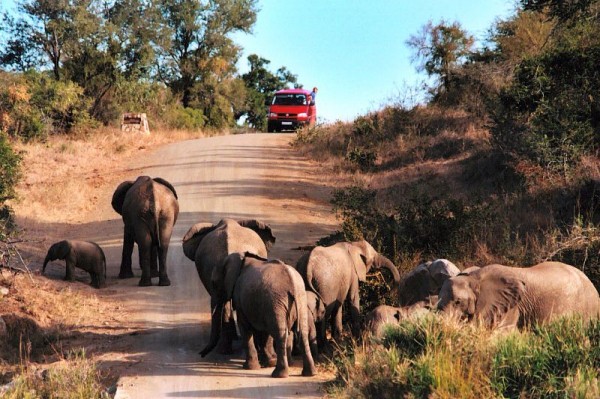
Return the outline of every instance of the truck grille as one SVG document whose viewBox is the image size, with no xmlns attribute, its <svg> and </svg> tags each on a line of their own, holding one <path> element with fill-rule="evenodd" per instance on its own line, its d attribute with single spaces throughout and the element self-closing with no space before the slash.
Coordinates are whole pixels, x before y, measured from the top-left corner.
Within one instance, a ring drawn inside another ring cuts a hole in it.
<svg viewBox="0 0 600 399">
<path fill-rule="evenodd" d="M 297 114 L 293 113 L 277 113 L 278 117 L 283 118 L 287 118 L 291 117 L 292 118 L 296 118 L 297 116 Z"/>
</svg>

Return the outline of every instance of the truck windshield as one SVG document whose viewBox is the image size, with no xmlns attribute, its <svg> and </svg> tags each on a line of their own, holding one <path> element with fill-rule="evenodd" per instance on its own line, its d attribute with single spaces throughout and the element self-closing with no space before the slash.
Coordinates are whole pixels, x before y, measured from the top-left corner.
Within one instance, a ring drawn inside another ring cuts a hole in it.
<svg viewBox="0 0 600 399">
<path fill-rule="evenodd" d="M 305 94 L 277 94 L 274 98 L 272 104 L 275 105 L 307 105 L 307 100 Z"/>
</svg>

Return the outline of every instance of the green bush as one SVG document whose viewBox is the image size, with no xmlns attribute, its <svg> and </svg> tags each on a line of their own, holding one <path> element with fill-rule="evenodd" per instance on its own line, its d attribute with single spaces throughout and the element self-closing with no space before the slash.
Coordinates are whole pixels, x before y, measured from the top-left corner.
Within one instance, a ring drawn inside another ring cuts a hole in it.
<svg viewBox="0 0 600 399">
<path fill-rule="evenodd" d="M 184 108 L 180 106 L 176 106 L 168 115 L 167 124 L 170 128 L 193 130 L 200 130 L 205 126 L 206 118 L 201 110 L 190 108 Z"/>
<path fill-rule="evenodd" d="M 525 60 L 519 66 L 511 86 L 501 92 L 496 107 L 492 112 L 494 122 L 492 132 L 495 144 L 501 150 L 514 156 L 530 160 L 544 167 L 563 172 L 570 170 L 580 159 L 582 155 L 593 154 L 600 148 L 600 102 L 597 97 L 600 90 L 600 77 L 597 73 L 597 66 L 600 62 L 600 48 L 575 48 L 575 49 L 551 51 L 538 57 Z"/>
</svg>

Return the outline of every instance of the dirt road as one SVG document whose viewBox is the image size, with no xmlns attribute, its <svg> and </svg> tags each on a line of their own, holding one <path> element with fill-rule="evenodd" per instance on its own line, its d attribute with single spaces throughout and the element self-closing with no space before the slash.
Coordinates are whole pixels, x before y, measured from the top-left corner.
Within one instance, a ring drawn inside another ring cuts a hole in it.
<svg viewBox="0 0 600 399">
<path fill-rule="evenodd" d="M 243 356 L 241 348 L 232 356 L 210 355 L 202 360 L 198 354 L 207 341 L 209 332 L 209 298 L 199 279 L 193 263 L 184 256 L 180 240 L 190 226 L 199 221 L 216 222 L 225 217 L 241 219 L 254 218 L 269 223 L 278 240 L 269 255 L 294 264 L 302 253 L 291 248 L 313 244 L 315 240 L 333 231 L 337 226 L 327 203 L 329 192 L 320 181 L 316 166 L 295 155 L 288 144 L 293 136 L 288 134 L 250 134 L 208 138 L 172 144 L 132 162 L 130 180 L 140 175 L 159 176 L 171 181 L 179 194 L 180 212 L 168 257 L 170 287 L 137 287 L 138 279 L 116 280 L 121 255 L 122 223 L 114 212 L 105 216 L 110 219 L 86 227 L 87 232 L 83 238 L 96 241 L 104 248 L 107 256 L 110 294 L 113 300 L 122 301 L 122 309 L 127 315 L 128 323 L 142 328 L 131 340 L 131 345 L 121 359 L 115 359 L 115 354 L 106 354 L 106 362 L 121 362 L 129 364 L 118 383 L 117 398 L 213 398 L 254 397 L 259 398 L 322 397 L 320 389 L 325 377 L 300 378 L 301 360 L 296 358 L 288 380 L 270 378 L 271 368 L 257 371 L 242 370 Z M 139 278 L 140 270 L 134 267 L 134 272 Z"/>
</svg>

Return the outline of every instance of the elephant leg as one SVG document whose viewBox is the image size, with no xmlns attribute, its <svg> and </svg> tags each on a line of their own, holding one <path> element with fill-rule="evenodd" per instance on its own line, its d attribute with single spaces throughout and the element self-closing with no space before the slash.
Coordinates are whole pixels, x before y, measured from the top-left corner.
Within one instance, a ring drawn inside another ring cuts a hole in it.
<svg viewBox="0 0 600 399">
<path fill-rule="evenodd" d="M 159 286 L 170 286 L 171 283 L 168 277 L 167 272 L 166 260 L 167 258 L 168 247 L 158 247 L 158 253 L 159 269 L 158 273 L 159 279 Z"/>
<path fill-rule="evenodd" d="M 285 327 L 280 327 L 277 332 L 277 334 L 274 338 L 275 344 L 275 350 L 277 354 L 277 363 L 275 368 L 272 373 L 272 377 L 279 378 L 283 378 L 288 377 L 289 373 L 288 365 L 287 350 L 288 329 Z"/>
<path fill-rule="evenodd" d="M 90 271 L 91 282 L 91 286 L 95 288 L 99 288 L 99 284 L 98 279 L 95 273 L 91 272 Z"/>
<path fill-rule="evenodd" d="M 334 311 L 331 319 L 332 337 L 336 342 L 340 342 L 342 331 L 343 333 L 342 320 L 342 306 L 338 305 Z"/>
<path fill-rule="evenodd" d="M 132 232 L 126 226 L 124 230 L 124 236 L 122 254 L 122 259 L 120 269 L 119 278 L 122 279 L 135 277 L 132 271 L 132 256 L 134 244 L 134 237 Z"/>
<path fill-rule="evenodd" d="M 159 277 L 159 286 L 170 286 L 170 281 L 167 272 L 167 260 L 168 250 L 170 243 L 171 234 L 171 230 L 167 229 L 169 231 L 161 231 L 157 233 L 160 235 L 160 245 L 158 248 L 158 255 Z"/>
<path fill-rule="evenodd" d="M 354 289 L 351 287 L 349 299 L 351 324 L 352 332 L 353 336 L 355 339 L 360 337 L 360 298 L 358 288 L 358 284 Z M 340 327 L 341 325 L 341 313 L 340 315 Z"/>
<path fill-rule="evenodd" d="M 246 360 L 243 366 L 244 369 L 253 370 L 260 369 L 260 364 L 259 362 L 255 344 L 253 331 L 247 322 L 244 316 L 240 315 L 238 319 L 242 337 L 246 352 Z"/>
<path fill-rule="evenodd" d="M 233 311 L 231 301 L 227 301 L 223 306 L 222 312 L 223 312 L 221 333 L 217 349 L 217 353 L 222 354 L 233 354 L 232 344 L 233 338 L 233 334 L 236 334 L 235 329 L 235 321 L 233 317 Z M 214 311 L 212 304 L 212 298 L 211 301 L 211 307 Z"/>
<path fill-rule="evenodd" d="M 156 245 L 152 245 L 152 251 L 150 261 L 150 274 L 151 278 L 159 277 L 158 266 L 158 248 Z"/>
<path fill-rule="evenodd" d="M 302 376 L 314 376 L 316 373 L 316 369 L 311 351 L 309 339 L 309 331 L 300 331 L 299 336 L 300 341 L 299 345 L 302 349 L 303 361 L 303 365 Z"/>
<path fill-rule="evenodd" d="M 75 262 L 67 256 L 66 261 L 66 274 L 64 280 L 67 281 L 74 281 L 74 270 Z"/>
<path fill-rule="evenodd" d="M 140 265 L 142 272 L 141 278 L 139 282 L 139 286 L 151 286 L 152 284 L 150 272 L 150 261 L 152 249 L 151 238 L 147 236 L 142 239 L 138 241 L 139 259 Z"/>
<path fill-rule="evenodd" d="M 262 332 L 255 335 L 255 341 L 258 350 L 260 363 L 262 367 L 274 367 L 276 364 L 276 355 L 274 351 L 273 344 L 274 346 L 272 335 Z M 256 338 L 260 337 L 260 339 Z"/>
</svg>

